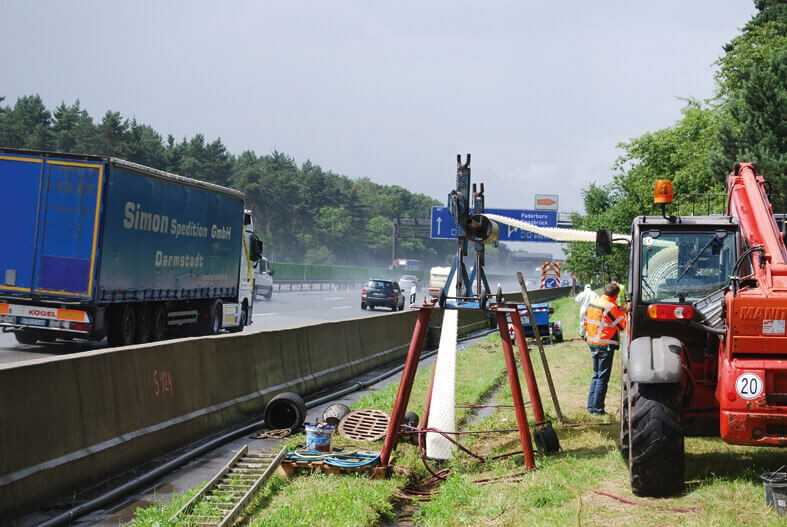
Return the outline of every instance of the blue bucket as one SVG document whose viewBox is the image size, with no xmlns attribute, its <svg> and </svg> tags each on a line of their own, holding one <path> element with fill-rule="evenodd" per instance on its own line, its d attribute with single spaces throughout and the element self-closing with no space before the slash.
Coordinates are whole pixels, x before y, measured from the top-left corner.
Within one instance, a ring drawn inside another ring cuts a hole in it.
<svg viewBox="0 0 787 527">
<path fill-rule="evenodd" d="M 331 437 L 335 429 L 335 427 L 331 425 L 321 423 L 315 425 L 309 424 L 305 424 L 306 440 L 306 449 L 327 452 L 331 452 Z"/>
</svg>

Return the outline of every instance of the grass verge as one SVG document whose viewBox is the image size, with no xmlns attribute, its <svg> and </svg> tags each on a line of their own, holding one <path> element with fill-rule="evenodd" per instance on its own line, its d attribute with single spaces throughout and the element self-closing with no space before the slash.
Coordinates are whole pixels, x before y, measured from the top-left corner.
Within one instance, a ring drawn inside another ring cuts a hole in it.
<svg viewBox="0 0 787 527">
<path fill-rule="evenodd" d="M 298 477 L 273 497 L 268 507 L 251 520 L 250 526 L 302 526 L 325 525 L 347 527 L 375 525 L 382 520 L 390 519 L 394 513 L 392 502 L 393 495 L 406 484 L 407 478 L 400 474 L 388 480 L 372 480 L 365 477 L 314 474 Z M 478 402 L 503 380 L 503 358 L 491 340 L 486 339 L 481 343 L 464 350 L 458 356 L 456 378 L 456 399 L 458 404 Z M 373 408 L 390 412 L 399 383 L 393 383 L 380 390 L 369 394 L 354 404 L 353 408 Z M 421 465 L 415 446 L 400 443 L 395 454 L 395 465 L 408 469 L 412 478 L 427 474 Z M 432 367 L 419 370 L 414 383 L 409 409 L 422 415 L 424 402 L 432 372 Z M 340 448 L 363 448 L 379 450 L 382 442 L 372 444 L 351 442 L 334 436 L 333 445 Z M 470 409 L 457 408 L 457 421 L 461 423 L 469 417 Z M 296 436 L 290 443 L 303 443 L 303 436 Z"/>
<path fill-rule="evenodd" d="M 758 475 L 787 463 L 787 454 L 777 449 L 728 446 L 716 438 L 687 438 L 687 491 L 685 495 L 670 499 L 644 499 L 633 496 L 629 489 L 627 467 L 617 449 L 619 393 L 619 365 L 617 361 L 607 397 L 607 417 L 591 417 L 584 412 L 591 369 L 587 348 L 580 340 L 546 347 L 561 406 L 573 426 L 555 425 L 563 450 L 559 455 L 537 458 L 538 470 L 525 475 L 519 481 L 480 485 L 475 480 L 521 473 L 521 459 L 511 458 L 481 465 L 458 458 L 455 463 L 464 465 L 450 479 L 436 498 L 422 507 L 415 516 L 416 525 L 439 526 L 492 525 L 642 527 L 656 525 L 683 526 L 784 526 L 786 521 L 764 505 L 763 487 Z M 473 448 L 489 455 L 516 450 L 519 443 L 515 434 L 474 439 L 470 443 Z M 576 333 L 576 317 L 570 318 L 577 308 L 570 298 L 555 302 L 556 316 L 561 317 L 568 337 Z M 473 427 L 479 429 L 509 428 L 516 422 L 512 410 L 501 409 Z M 539 360 L 534 358 L 546 412 L 554 415 Z M 511 402 L 508 390 L 501 390 L 501 403 Z"/>
</svg>

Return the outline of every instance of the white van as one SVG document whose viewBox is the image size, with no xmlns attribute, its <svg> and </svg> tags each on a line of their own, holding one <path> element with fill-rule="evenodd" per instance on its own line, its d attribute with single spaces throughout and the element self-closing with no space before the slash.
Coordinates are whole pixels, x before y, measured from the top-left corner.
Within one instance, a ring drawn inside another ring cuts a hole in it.
<svg viewBox="0 0 787 527">
<path fill-rule="evenodd" d="M 255 266 L 254 278 L 255 276 L 254 285 L 255 297 L 263 296 L 266 300 L 270 300 L 272 296 L 273 286 L 273 272 L 270 263 L 267 258 L 262 257 Z"/>
<path fill-rule="evenodd" d="M 451 267 L 432 267 L 430 271 L 428 290 L 429 295 L 435 298 L 439 298 L 442 290 L 446 283 Z"/>
</svg>

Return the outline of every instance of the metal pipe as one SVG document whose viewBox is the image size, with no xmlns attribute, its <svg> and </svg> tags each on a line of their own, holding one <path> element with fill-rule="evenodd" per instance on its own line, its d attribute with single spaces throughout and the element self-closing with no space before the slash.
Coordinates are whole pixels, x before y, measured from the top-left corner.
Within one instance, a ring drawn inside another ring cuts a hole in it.
<svg viewBox="0 0 787 527">
<path fill-rule="evenodd" d="M 527 387 L 536 425 L 539 426 L 545 422 L 545 416 L 539 390 L 533 368 L 532 362 L 529 353 L 520 316 L 518 310 L 511 313 L 512 324 L 514 329 L 515 341 L 518 348 L 524 376 Z M 535 324 L 535 320 L 531 320 L 531 324 Z"/>
<path fill-rule="evenodd" d="M 535 469 L 535 463 L 531 437 L 524 406 L 521 388 L 518 377 L 516 363 L 514 357 L 511 340 L 508 331 L 506 314 L 502 312 L 497 312 L 496 316 L 502 343 L 503 353 L 505 359 L 509 382 L 518 425 L 520 442 L 524 456 L 525 465 L 528 470 Z"/>
<path fill-rule="evenodd" d="M 418 315 L 405 362 L 404 368 L 386 433 L 384 444 L 380 456 L 381 460 L 380 465 L 386 468 L 389 464 L 390 456 L 399 436 L 399 430 L 410 396 L 415 375 L 425 339 L 432 310 L 432 306 L 422 306 L 419 310 Z"/>
<path fill-rule="evenodd" d="M 529 296 L 525 280 L 521 272 L 516 273 L 521 290 L 524 302 L 528 311 L 528 315 L 533 322 L 532 324 L 535 339 L 539 350 L 539 354 L 550 394 L 558 420 L 562 423 L 566 422 L 561 409 L 554 384 L 552 378 L 551 373 L 538 326 L 535 322 L 535 316 Z"/>
</svg>

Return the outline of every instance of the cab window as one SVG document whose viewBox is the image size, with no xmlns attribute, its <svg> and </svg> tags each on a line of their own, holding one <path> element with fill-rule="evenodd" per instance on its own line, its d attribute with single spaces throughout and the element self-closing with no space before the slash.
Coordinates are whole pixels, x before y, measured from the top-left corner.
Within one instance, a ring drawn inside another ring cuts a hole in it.
<svg viewBox="0 0 787 527">
<path fill-rule="evenodd" d="M 641 280 L 640 295 L 642 302 L 647 303 L 661 302 L 673 303 L 695 302 L 726 286 L 734 264 L 735 237 L 733 232 L 721 230 L 708 232 L 666 232 L 651 230 L 642 233 L 640 267 Z"/>
</svg>

